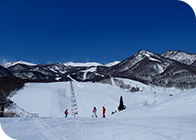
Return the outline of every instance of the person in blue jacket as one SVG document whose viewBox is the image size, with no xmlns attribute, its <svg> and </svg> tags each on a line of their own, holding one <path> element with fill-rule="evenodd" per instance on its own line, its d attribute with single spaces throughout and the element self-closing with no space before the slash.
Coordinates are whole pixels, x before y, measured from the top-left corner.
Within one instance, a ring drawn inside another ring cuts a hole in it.
<svg viewBox="0 0 196 140">
<path fill-rule="evenodd" d="M 66 109 L 64 113 L 65 113 L 65 117 L 68 117 L 66 116 L 70 113 L 68 113 L 68 109 Z"/>
</svg>

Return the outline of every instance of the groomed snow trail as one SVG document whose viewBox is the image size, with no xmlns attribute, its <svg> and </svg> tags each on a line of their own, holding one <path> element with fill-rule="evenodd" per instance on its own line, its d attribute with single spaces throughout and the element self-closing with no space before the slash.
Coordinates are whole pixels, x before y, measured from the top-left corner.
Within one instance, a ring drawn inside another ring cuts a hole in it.
<svg viewBox="0 0 196 140">
<path fill-rule="evenodd" d="M 54 140 L 92 140 L 90 139 L 97 140 L 103 139 L 106 140 L 136 140 L 134 139 L 141 140 L 155 140 L 159 139 L 164 140 L 194 140 L 196 136 L 195 131 L 195 123 L 194 119 L 192 120 L 186 118 L 182 119 L 174 118 L 144 118 L 146 117 L 134 118 L 131 117 L 125 121 L 124 119 L 109 118 L 111 119 L 94 118 L 88 119 L 90 118 L 66 118 L 68 119 L 60 118 L 21 118 L 13 119 L 15 118 L 3 119 L 1 121 L 2 126 L 5 130 L 5 133 L 11 137 L 20 140 Z"/>
<path fill-rule="evenodd" d="M 46 140 L 52 139 L 67 140 L 63 135 L 58 132 L 56 131 L 58 130 L 53 129 L 51 125 L 50 124 L 50 123 L 45 122 L 44 119 L 34 118 L 32 119 L 30 119 L 30 121 L 37 132 L 37 133 L 41 139 Z"/>
</svg>

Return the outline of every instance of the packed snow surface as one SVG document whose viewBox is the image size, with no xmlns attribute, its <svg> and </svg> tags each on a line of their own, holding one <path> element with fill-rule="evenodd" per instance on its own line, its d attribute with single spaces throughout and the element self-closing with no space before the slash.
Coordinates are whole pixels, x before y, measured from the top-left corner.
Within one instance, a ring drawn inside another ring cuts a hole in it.
<svg viewBox="0 0 196 140">
<path fill-rule="evenodd" d="M 84 67 L 99 66 L 102 66 L 102 64 L 95 62 L 91 62 L 81 63 L 67 62 L 69 63 L 64 63 L 65 66 L 73 66 L 78 67 L 76 66 L 81 67 L 83 66 Z"/>
<path fill-rule="evenodd" d="M 135 81 L 128 80 L 124 80 L 124 83 L 129 84 L 133 87 L 139 87 L 140 91 L 138 92 L 131 92 L 113 85 L 102 84 L 98 83 L 91 83 L 73 82 L 73 85 L 77 104 L 78 116 L 74 118 L 71 114 L 71 99 L 70 82 L 42 83 L 29 83 L 22 89 L 15 94 L 12 99 L 17 105 L 30 112 L 35 113 L 39 113 L 39 117 L 35 118 L 0 118 L 2 128 L 7 135 L 14 139 L 21 140 L 92 140 L 161 140 L 195 140 L 196 136 L 196 89 L 186 91 L 182 91 L 175 89 L 166 89 L 164 88 L 147 86 Z M 112 115 L 111 113 L 117 110 L 119 104 L 120 96 L 122 96 L 126 109 Z M 98 118 L 92 118 L 92 111 L 94 106 L 96 105 Z M 106 109 L 106 118 L 102 118 L 102 106 L 104 105 Z M 64 112 L 66 108 L 70 111 L 67 118 L 64 117 Z"/>
</svg>

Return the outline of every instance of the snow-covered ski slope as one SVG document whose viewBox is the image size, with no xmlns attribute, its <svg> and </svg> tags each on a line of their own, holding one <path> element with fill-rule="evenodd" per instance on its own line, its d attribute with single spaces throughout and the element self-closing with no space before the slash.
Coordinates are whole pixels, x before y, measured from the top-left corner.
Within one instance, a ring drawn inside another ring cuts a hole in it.
<svg viewBox="0 0 196 140">
<path fill-rule="evenodd" d="M 78 117 L 74 118 L 70 113 L 67 118 L 64 118 L 64 110 L 67 109 L 70 111 L 71 105 L 71 101 L 70 82 L 44 83 L 28 83 L 22 90 L 18 91 L 16 95 L 12 97 L 12 100 L 27 111 L 34 113 L 39 113 L 40 118 L 0 118 L 2 128 L 7 135 L 15 139 L 22 140 L 70 140 L 101 140 L 99 139 L 108 140 L 195 140 L 196 136 L 196 89 L 186 91 L 182 91 L 175 89 L 166 89 L 158 87 L 151 87 L 137 82 L 124 79 L 124 82 L 132 86 L 141 88 L 139 92 L 132 93 L 124 89 L 122 89 L 114 85 L 113 86 L 105 84 L 93 83 L 73 82 L 73 85 L 76 97 Z M 123 96 L 123 99 L 126 109 L 111 115 L 111 112 L 116 111 L 119 104 L 120 96 Z M 97 112 L 98 118 L 91 118 L 94 105 L 98 110 Z M 102 119 L 102 108 L 103 104 L 106 108 L 106 118 Z M 174 96 L 169 96 L 170 93 Z"/>
</svg>

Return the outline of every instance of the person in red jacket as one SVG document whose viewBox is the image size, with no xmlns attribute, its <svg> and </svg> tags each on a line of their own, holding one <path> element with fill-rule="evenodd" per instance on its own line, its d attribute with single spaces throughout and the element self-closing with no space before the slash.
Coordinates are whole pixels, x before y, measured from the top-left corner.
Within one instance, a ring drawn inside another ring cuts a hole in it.
<svg viewBox="0 0 196 140">
<path fill-rule="evenodd" d="M 103 118 L 105 118 L 105 113 L 106 109 L 103 105 Z"/>
</svg>

